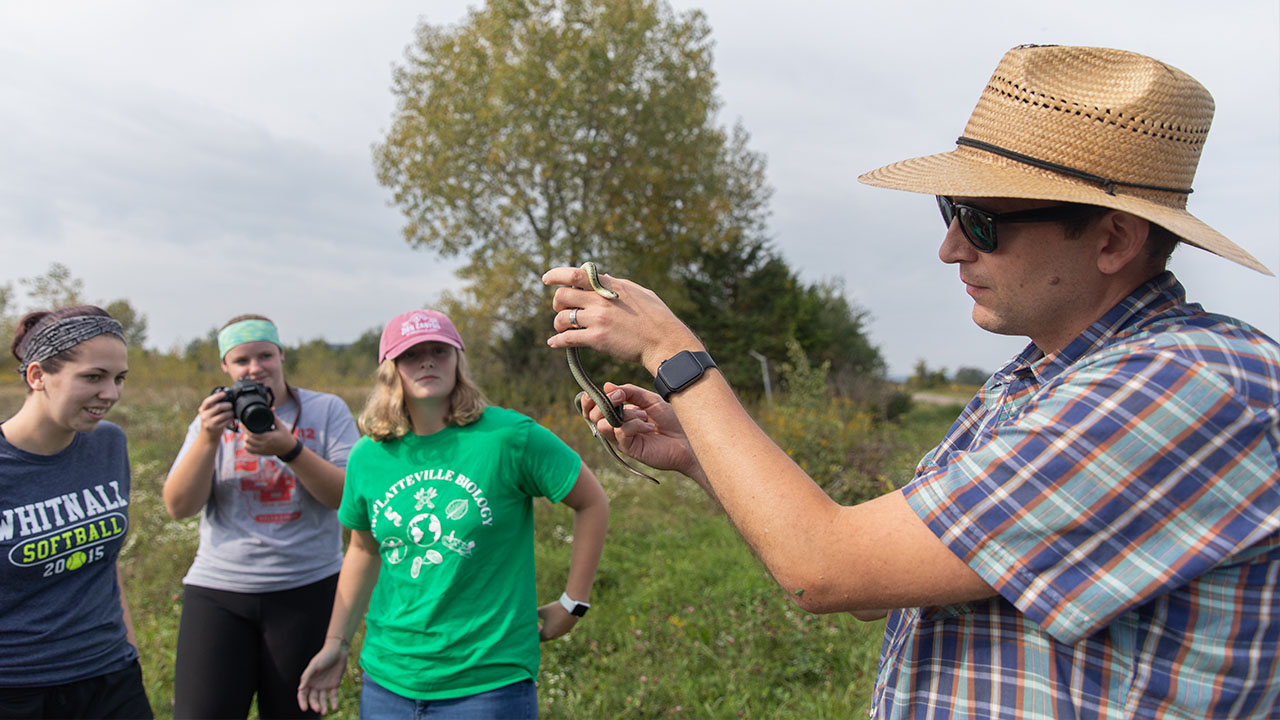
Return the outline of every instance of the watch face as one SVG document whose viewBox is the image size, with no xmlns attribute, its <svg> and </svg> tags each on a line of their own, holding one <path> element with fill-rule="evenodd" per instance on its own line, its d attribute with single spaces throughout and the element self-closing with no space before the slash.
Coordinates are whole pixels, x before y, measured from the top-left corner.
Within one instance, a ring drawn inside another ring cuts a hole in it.
<svg viewBox="0 0 1280 720">
<path fill-rule="evenodd" d="M 679 388 L 700 375 L 704 369 L 688 351 L 677 354 L 662 364 L 659 370 L 667 384 L 674 390 Z"/>
</svg>

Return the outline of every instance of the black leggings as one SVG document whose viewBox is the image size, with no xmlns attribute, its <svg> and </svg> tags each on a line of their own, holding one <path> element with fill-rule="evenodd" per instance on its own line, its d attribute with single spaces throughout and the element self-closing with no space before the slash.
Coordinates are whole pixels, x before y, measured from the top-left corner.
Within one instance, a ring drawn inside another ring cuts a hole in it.
<svg viewBox="0 0 1280 720">
<path fill-rule="evenodd" d="M 295 694 L 302 671 L 324 643 L 338 577 L 334 576 L 299 588 L 275 592 L 248 594 L 186 585 L 176 653 L 174 720 L 189 718 L 246 718 L 255 692 L 260 718 L 292 718 L 319 717 L 314 713 L 300 711 Z"/>
</svg>

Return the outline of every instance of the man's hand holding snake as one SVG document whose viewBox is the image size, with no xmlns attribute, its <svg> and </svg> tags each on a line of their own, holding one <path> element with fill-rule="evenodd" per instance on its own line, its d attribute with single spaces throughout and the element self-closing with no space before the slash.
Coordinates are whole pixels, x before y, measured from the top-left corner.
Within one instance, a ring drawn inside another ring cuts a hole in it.
<svg viewBox="0 0 1280 720">
<path fill-rule="evenodd" d="M 614 404 L 626 404 L 623 426 L 612 428 L 596 404 L 584 398 L 583 407 L 589 422 L 593 423 L 599 432 L 607 437 L 611 434 L 623 452 L 653 468 L 677 471 L 696 480 L 701 477 L 701 469 L 685 434 L 673 409 L 654 392 L 629 384 L 621 386 L 606 382 L 603 389 Z"/>
<path fill-rule="evenodd" d="M 652 373 L 662 361 L 682 350 L 703 349 L 699 340 L 668 308 L 655 293 L 630 281 L 606 276 L 590 277 L 596 270 L 589 262 L 581 268 L 562 267 L 551 270 L 542 279 L 548 285 L 561 285 L 554 297 L 556 335 L 547 340 L 550 347 L 566 349 L 588 347 L 626 361 L 641 363 Z M 626 454 L 652 467 L 678 471 L 705 485 L 704 475 L 673 409 L 655 393 L 632 385 L 620 386 L 609 383 L 604 386 L 609 396 L 600 400 L 621 409 L 621 424 L 613 407 L 614 422 L 610 422 L 590 391 L 580 394 L 577 400 L 582 413 L 601 439 L 617 444 Z M 570 358 L 571 370 L 576 358 Z M 601 277 L 607 278 L 607 289 Z"/>
<path fill-rule="evenodd" d="M 549 271 L 542 277 L 544 284 L 558 286 L 552 303 L 556 313 L 554 324 L 557 334 L 548 339 L 547 344 L 552 348 L 588 347 L 624 361 L 640 363 L 653 374 L 661 362 L 682 350 L 699 350 L 704 349 L 695 335 L 673 314 L 655 293 L 633 282 L 605 275 L 601 276 L 609 289 L 618 294 L 617 300 L 606 299 L 593 290 L 583 268 L 559 267 Z"/>
</svg>

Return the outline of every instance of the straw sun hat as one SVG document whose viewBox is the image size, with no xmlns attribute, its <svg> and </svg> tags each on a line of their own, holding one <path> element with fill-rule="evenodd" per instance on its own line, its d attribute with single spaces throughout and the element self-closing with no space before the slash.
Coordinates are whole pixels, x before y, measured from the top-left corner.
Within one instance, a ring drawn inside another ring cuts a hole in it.
<svg viewBox="0 0 1280 720">
<path fill-rule="evenodd" d="M 1019 46 L 1005 54 L 983 92 L 954 151 L 902 161 L 861 175 L 860 182 L 880 187 L 949 196 L 1030 198 L 1096 205 L 1126 211 L 1168 229 L 1188 243 L 1265 274 L 1273 274 L 1253 256 L 1185 210 L 1195 171 L 1213 117 L 1214 103 L 1208 91 L 1188 74 L 1151 58 L 1121 50 L 1054 46 Z"/>
</svg>

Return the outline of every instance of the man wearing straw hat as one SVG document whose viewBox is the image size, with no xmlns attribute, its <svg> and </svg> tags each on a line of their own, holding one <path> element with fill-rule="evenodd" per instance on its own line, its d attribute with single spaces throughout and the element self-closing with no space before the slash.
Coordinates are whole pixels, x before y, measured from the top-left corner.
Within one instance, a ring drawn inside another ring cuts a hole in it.
<svg viewBox="0 0 1280 720">
<path fill-rule="evenodd" d="M 958 268 L 978 325 L 994 333 L 1027 336 L 1031 344 L 989 379 L 903 489 L 851 508 L 837 505 L 764 435 L 743 410 L 699 340 L 652 292 L 623 279 L 605 278 L 620 297 L 612 302 L 590 291 L 582 271 L 557 267 L 543 278 L 557 289 L 554 347 L 591 347 L 646 366 L 664 398 L 634 386 L 610 387 L 612 400 L 629 402 L 624 427 L 608 435 L 637 460 L 690 475 L 718 500 L 743 536 L 799 605 L 813 612 L 847 611 L 868 619 L 891 607 L 873 701 L 873 717 L 1059 717 L 1276 717 L 1280 710 L 1280 346 L 1259 331 L 1187 301 L 1182 286 L 1164 267 L 1174 244 L 1187 244 L 1268 274 L 1264 265 L 1184 209 L 1214 108 L 1210 94 L 1186 73 L 1147 57 L 1115 50 L 1066 47 L 1021 47 L 1008 51 L 988 83 L 955 150 L 882 167 L 859 178 L 871 185 L 936 195 L 947 228 L 938 257 Z M 597 407 L 589 415 L 606 431 Z"/>
</svg>

